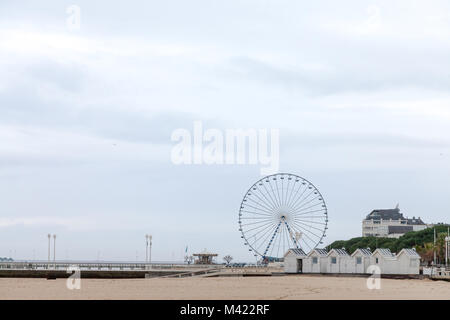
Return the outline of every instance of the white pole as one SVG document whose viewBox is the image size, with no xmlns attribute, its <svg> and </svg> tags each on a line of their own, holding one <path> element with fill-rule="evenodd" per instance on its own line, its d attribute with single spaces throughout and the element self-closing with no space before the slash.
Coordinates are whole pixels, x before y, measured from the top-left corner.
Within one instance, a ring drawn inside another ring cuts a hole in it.
<svg viewBox="0 0 450 320">
<path fill-rule="evenodd" d="M 446 243 L 447 247 L 445 248 L 447 249 L 446 252 L 446 266 L 448 266 L 448 260 L 450 253 L 449 255 L 450 247 L 450 226 L 448 229 L 448 235 L 446 241 L 447 239 Z"/>
<path fill-rule="evenodd" d="M 152 241 L 152 237 L 153 236 L 149 235 L 149 262 L 151 265 L 151 255 Z"/>
<path fill-rule="evenodd" d="M 145 235 L 146 241 L 146 257 L 145 262 L 148 263 L 148 255 L 149 239 L 149 235 L 147 234 Z"/>
<path fill-rule="evenodd" d="M 448 265 L 448 247 L 450 246 L 448 246 L 450 238 L 448 237 L 446 237 L 445 241 L 446 243 L 446 248 L 445 246 L 446 253 L 445 260 L 446 268 Z"/>
<path fill-rule="evenodd" d="M 436 266 L 436 229 L 434 229 L 434 249 L 433 247 L 434 251 L 434 266 Z"/>
<path fill-rule="evenodd" d="M 448 228 L 448 235 L 445 239 L 445 246 L 446 244 L 445 251 L 446 251 L 445 254 L 445 264 L 447 268 L 448 266 L 449 253 L 450 245 L 449 247 L 450 241 L 450 228 Z"/>
<path fill-rule="evenodd" d="M 51 256 L 50 258 L 51 238 L 51 234 L 48 234 L 48 262 L 47 269 L 49 269 L 50 265 L 50 260 Z"/>
<path fill-rule="evenodd" d="M 54 251 L 53 255 L 54 269 L 56 269 L 56 236 L 55 234 L 53 235 L 54 241 Z"/>
</svg>

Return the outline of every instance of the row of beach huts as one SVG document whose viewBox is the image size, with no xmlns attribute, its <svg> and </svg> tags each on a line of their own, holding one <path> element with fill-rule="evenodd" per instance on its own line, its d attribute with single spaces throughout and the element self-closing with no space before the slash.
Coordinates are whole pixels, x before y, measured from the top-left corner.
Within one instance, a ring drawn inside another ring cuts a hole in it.
<svg viewBox="0 0 450 320">
<path fill-rule="evenodd" d="M 377 249 L 373 252 L 369 249 L 358 249 L 350 255 L 345 249 L 333 249 L 329 251 L 322 249 L 315 249 L 308 254 L 298 247 L 290 250 L 284 255 L 284 268 L 286 273 L 310 273 L 333 274 L 373 274 L 375 269 L 382 274 L 399 275 L 418 275 L 420 271 L 420 255 L 413 249 L 402 249 L 399 253 L 394 254 L 388 249 Z"/>
</svg>

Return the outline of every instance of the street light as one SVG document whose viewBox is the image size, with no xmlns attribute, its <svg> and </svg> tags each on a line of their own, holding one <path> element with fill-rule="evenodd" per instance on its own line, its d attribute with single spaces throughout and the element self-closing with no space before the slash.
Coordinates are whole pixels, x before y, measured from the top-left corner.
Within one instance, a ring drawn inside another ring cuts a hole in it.
<svg viewBox="0 0 450 320">
<path fill-rule="evenodd" d="M 149 264 L 151 264 L 151 257 L 152 241 L 152 235 L 149 235 L 148 240 L 149 238 Z"/>
<path fill-rule="evenodd" d="M 145 264 L 151 264 L 151 253 L 152 239 L 152 235 L 147 234 L 145 235 L 146 243 L 146 255 Z"/>
<path fill-rule="evenodd" d="M 50 263 L 50 255 L 51 239 L 51 234 L 48 234 L 48 264 L 47 268 L 49 269 Z"/>
<path fill-rule="evenodd" d="M 446 254 L 445 258 L 446 268 L 448 265 L 449 254 L 450 240 L 450 236 L 448 236 L 445 238 L 446 246 Z"/>
<path fill-rule="evenodd" d="M 146 243 L 146 257 L 145 261 L 147 264 L 148 260 L 148 255 L 149 239 L 149 235 L 147 234 L 145 235 Z"/>
<path fill-rule="evenodd" d="M 54 253 L 53 257 L 54 265 L 54 269 L 56 269 L 56 234 L 53 235 L 54 243 Z"/>
</svg>

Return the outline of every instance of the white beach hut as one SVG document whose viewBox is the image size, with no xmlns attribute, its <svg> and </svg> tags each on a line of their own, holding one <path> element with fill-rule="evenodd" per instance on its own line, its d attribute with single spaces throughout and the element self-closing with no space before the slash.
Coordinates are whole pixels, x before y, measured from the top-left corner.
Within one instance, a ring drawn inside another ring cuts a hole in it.
<svg viewBox="0 0 450 320">
<path fill-rule="evenodd" d="M 284 269 L 286 273 L 302 273 L 303 271 L 303 265 L 304 261 L 307 257 L 306 253 L 303 250 L 299 248 L 293 248 L 288 250 L 288 251 L 284 256 Z"/>
<path fill-rule="evenodd" d="M 328 258 L 328 263 L 327 272 L 330 273 L 352 273 L 352 265 L 353 265 L 351 256 L 349 255 L 345 249 L 333 249 L 327 254 Z"/>
<path fill-rule="evenodd" d="M 420 270 L 420 262 L 421 256 L 413 249 L 402 249 L 397 255 L 397 274 L 412 275 L 416 275 L 420 273 L 419 268 Z"/>
<path fill-rule="evenodd" d="M 364 274 L 367 273 L 368 268 L 371 264 L 371 259 L 372 253 L 369 247 L 366 249 L 357 249 L 351 256 L 353 260 L 353 268 L 352 273 L 360 274 Z"/>
<path fill-rule="evenodd" d="M 381 274 L 398 274 L 399 270 L 396 257 L 389 249 L 381 248 L 377 248 L 373 253 L 371 259 L 371 264 L 374 265 L 378 266 L 380 269 Z"/>
<path fill-rule="evenodd" d="M 309 253 L 307 257 L 303 262 L 303 272 L 306 273 L 327 273 L 327 269 L 328 259 L 327 254 L 328 254 L 327 250 L 323 249 L 315 249 Z"/>
</svg>

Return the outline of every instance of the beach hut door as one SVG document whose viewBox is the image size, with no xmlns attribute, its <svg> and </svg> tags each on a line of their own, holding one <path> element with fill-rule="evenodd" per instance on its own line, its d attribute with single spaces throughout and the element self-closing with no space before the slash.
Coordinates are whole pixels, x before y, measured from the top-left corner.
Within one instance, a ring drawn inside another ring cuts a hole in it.
<svg viewBox="0 0 450 320">
<path fill-rule="evenodd" d="M 298 273 L 302 273 L 303 260 L 301 259 L 297 259 L 297 271 Z"/>
</svg>

